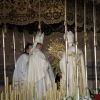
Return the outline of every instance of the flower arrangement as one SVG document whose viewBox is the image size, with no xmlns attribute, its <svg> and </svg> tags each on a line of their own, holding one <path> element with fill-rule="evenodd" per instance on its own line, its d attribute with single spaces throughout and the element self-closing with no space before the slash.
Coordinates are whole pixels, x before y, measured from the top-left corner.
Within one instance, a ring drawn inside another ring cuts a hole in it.
<svg viewBox="0 0 100 100">
<path fill-rule="evenodd" d="M 68 96 L 70 97 L 65 98 L 61 98 L 61 100 L 92 100 L 92 98 L 87 96 L 80 96 L 80 98 L 78 99 L 74 97 Z"/>
<path fill-rule="evenodd" d="M 92 99 L 93 100 L 94 100 L 94 96 L 96 93 L 96 89 L 95 89 L 91 91 L 91 95 L 90 95 Z M 100 87 L 97 89 L 98 93 L 99 95 L 100 93 Z"/>
<path fill-rule="evenodd" d="M 80 96 L 80 99 L 78 99 L 74 97 L 70 96 L 66 98 L 65 96 L 65 98 L 61 98 L 61 100 L 94 100 L 94 96 L 96 93 L 96 89 L 95 89 L 91 91 L 89 89 L 89 95 L 91 96 L 86 95 L 88 96 Z M 98 94 L 100 94 L 100 86 L 98 89 Z"/>
</svg>

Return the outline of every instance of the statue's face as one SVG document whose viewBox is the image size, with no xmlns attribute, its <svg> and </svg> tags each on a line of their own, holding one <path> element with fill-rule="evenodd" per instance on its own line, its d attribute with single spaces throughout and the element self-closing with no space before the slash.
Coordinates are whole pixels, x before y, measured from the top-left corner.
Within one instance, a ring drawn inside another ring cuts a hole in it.
<svg viewBox="0 0 100 100">
<path fill-rule="evenodd" d="M 63 53 L 65 52 L 61 51 L 58 51 L 57 54 L 58 58 L 61 59 L 63 58 Z"/>
<path fill-rule="evenodd" d="M 63 56 L 63 53 L 61 52 L 60 51 L 59 55 L 62 59 Z"/>
</svg>

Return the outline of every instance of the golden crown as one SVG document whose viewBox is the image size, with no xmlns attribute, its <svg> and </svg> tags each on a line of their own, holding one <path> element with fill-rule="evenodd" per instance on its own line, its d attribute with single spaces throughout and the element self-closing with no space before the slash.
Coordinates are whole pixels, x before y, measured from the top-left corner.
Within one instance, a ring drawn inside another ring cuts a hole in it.
<svg viewBox="0 0 100 100">
<path fill-rule="evenodd" d="M 54 57 L 58 58 L 57 53 L 59 51 L 65 51 L 65 46 L 63 41 L 60 41 L 57 39 L 54 40 L 50 39 L 50 44 L 48 49 L 48 53 L 51 55 L 56 56 Z"/>
</svg>

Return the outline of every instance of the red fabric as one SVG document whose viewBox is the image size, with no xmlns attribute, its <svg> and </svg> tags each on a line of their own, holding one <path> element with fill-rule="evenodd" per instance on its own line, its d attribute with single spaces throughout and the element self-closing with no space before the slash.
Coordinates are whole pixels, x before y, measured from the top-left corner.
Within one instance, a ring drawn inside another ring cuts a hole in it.
<svg viewBox="0 0 100 100">
<path fill-rule="evenodd" d="M 95 94 L 94 96 L 95 100 L 100 100 L 100 94 Z"/>
</svg>

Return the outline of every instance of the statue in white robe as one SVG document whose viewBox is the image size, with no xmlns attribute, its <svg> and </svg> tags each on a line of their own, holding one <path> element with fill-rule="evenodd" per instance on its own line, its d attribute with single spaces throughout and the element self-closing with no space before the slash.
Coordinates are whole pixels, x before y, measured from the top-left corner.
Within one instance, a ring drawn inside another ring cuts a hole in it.
<svg viewBox="0 0 100 100">
<path fill-rule="evenodd" d="M 76 85 L 77 87 L 76 81 L 77 83 L 76 78 L 76 58 L 75 49 L 75 45 L 73 44 L 74 40 L 74 36 L 72 32 L 70 30 L 68 33 L 68 53 L 66 58 L 66 53 L 62 51 L 58 51 L 58 52 L 57 54 L 60 59 L 59 66 L 60 64 L 60 69 L 62 73 L 62 78 L 63 88 L 65 91 L 65 93 L 67 89 L 65 88 L 67 88 L 66 81 L 66 72 L 68 72 L 68 94 L 70 96 L 75 96 L 76 94 L 77 89 Z M 86 83 L 85 76 L 85 69 L 84 65 L 83 54 L 81 50 L 79 48 L 78 51 L 78 59 L 77 57 L 79 72 L 79 85 L 80 95 L 85 95 L 86 89 L 86 85 L 85 81 Z M 68 71 L 66 69 L 66 61 L 68 61 L 67 66 L 68 67 Z"/>
<path fill-rule="evenodd" d="M 38 93 L 39 95 L 39 99 L 43 97 L 40 96 L 42 96 L 42 92 L 44 92 L 44 96 L 45 96 L 47 89 L 48 85 L 50 85 L 50 89 L 52 89 L 52 87 L 54 79 L 54 75 L 51 67 L 49 62 L 47 60 L 45 56 L 41 51 L 43 42 L 43 37 L 44 37 L 43 33 L 40 37 L 39 34 L 37 34 L 35 40 L 33 48 L 30 54 L 29 60 L 28 63 L 29 61 L 27 68 L 28 66 L 28 71 L 26 77 L 26 81 L 27 79 L 29 83 L 34 82 L 35 82 L 35 89 Z"/>
<path fill-rule="evenodd" d="M 28 61 L 29 54 L 27 53 L 29 53 L 31 48 L 32 48 L 32 44 L 30 43 L 28 43 L 25 48 L 25 52 L 19 57 L 15 65 L 16 66 L 14 72 L 13 77 L 15 82 L 15 86 L 16 84 L 17 86 L 19 81 L 21 78 L 22 84 L 24 84 L 26 72 L 27 68 L 26 65 Z"/>
</svg>

